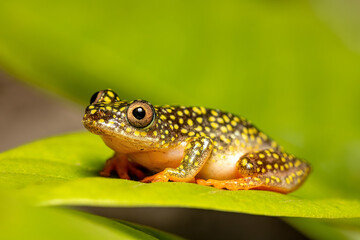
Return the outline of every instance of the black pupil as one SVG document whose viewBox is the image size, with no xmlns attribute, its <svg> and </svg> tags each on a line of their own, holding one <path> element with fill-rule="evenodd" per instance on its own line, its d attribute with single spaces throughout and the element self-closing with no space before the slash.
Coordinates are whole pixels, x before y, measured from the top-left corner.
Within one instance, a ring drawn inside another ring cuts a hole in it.
<svg viewBox="0 0 360 240">
<path fill-rule="evenodd" d="M 134 109 L 132 113 L 133 113 L 133 115 L 136 119 L 140 120 L 144 118 L 146 113 L 144 109 L 142 107 L 138 107 Z"/>
<path fill-rule="evenodd" d="M 91 98 L 90 100 L 90 104 L 94 103 L 99 93 L 99 91 L 95 93 L 94 93 Z"/>
</svg>

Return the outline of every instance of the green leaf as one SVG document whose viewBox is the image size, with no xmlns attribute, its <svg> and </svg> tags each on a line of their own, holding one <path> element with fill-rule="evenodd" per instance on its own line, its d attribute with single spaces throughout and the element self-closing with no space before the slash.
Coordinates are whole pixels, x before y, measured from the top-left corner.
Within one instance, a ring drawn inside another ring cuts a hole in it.
<svg viewBox="0 0 360 240">
<path fill-rule="evenodd" d="M 323 218 L 349 218 L 360 217 L 360 200 L 343 197 L 309 197 L 307 191 L 312 184 L 319 186 L 318 191 L 328 194 L 315 179 L 310 179 L 301 187 L 302 191 L 287 195 L 264 191 L 228 191 L 187 183 L 157 183 L 145 184 L 134 181 L 99 177 L 98 172 L 102 167 L 107 157 L 111 156 L 111 151 L 103 144 L 99 138 L 89 133 L 80 133 L 51 138 L 26 145 L 0 154 L 0 164 L 1 174 L 0 185 L 11 185 L 38 205 L 70 205 L 134 207 L 138 206 L 161 207 L 177 207 L 196 208 L 276 216 L 285 216 Z"/>
<path fill-rule="evenodd" d="M 340 197 L 344 195 L 360 198 L 360 181 L 360 124 L 359 98 L 360 94 L 360 55 L 318 15 L 309 1 L 270 1 L 232 0 L 216 1 L 212 0 L 188 1 L 127 1 L 109 0 L 89 4 L 86 0 L 52 1 L 45 4 L 41 0 L 0 1 L 0 62 L 3 67 L 21 79 L 62 94 L 85 104 L 94 92 L 109 87 L 117 91 L 123 99 L 146 99 L 156 104 L 202 105 L 227 110 L 247 117 L 281 144 L 290 152 L 309 161 L 313 167 L 311 178 L 317 178 L 306 193 L 299 189 L 302 195 L 321 197 L 325 196 Z M 338 25 L 345 32 L 350 24 Z M 349 28 L 351 36 L 355 31 Z"/>
<path fill-rule="evenodd" d="M 125 240 L 146 239 L 150 240 L 157 239 L 180 239 L 179 237 L 156 230 L 125 222 L 119 222 L 105 218 L 69 209 L 49 208 L 41 208 L 30 206 L 19 199 L 20 196 L 15 193 L 16 199 L 13 191 L 1 191 L 0 206 L 1 213 L 0 218 L 0 239 L 31 239 L 86 239 L 90 240 L 94 239 L 118 239 Z"/>
</svg>

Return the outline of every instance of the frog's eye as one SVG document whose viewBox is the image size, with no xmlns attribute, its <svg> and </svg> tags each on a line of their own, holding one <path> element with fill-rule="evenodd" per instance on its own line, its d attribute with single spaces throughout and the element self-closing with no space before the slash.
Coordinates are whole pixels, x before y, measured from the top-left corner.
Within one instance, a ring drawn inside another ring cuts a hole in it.
<svg viewBox="0 0 360 240">
<path fill-rule="evenodd" d="M 129 123 L 133 126 L 139 128 L 144 128 L 150 125 L 153 121 L 155 117 L 155 113 L 153 108 L 150 104 L 145 101 L 139 100 L 137 100 L 130 105 L 127 110 L 127 118 Z"/>
<path fill-rule="evenodd" d="M 96 103 L 101 97 L 103 92 L 104 91 L 99 91 L 95 93 L 94 93 L 91 98 L 90 100 L 90 104 Z"/>
</svg>

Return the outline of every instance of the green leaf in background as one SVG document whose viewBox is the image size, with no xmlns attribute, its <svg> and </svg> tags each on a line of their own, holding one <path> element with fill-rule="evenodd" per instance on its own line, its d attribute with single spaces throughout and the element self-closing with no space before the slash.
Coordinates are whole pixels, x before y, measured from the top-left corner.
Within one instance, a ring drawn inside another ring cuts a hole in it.
<svg viewBox="0 0 360 240">
<path fill-rule="evenodd" d="M 72 240 L 85 239 L 89 240 L 96 239 L 116 239 L 127 240 L 146 239 L 150 240 L 159 239 L 182 239 L 173 235 L 138 225 L 125 222 L 119 222 L 105 218 L 85 213 L 67 209 L 49 208 L 40 208 L 29 205 L 18 199 L 22 196 L 8 190 L 4 191 L 2 190 L 0 194 L 0 208 L 1 212 L 0 219 L 0 238 L 9 240 L 16 239 L 35 239 L 39 240 L 58 239 L 67 239 Z"/>
<path fill-rule="evenodd" d="M 106 158 L 110 156 L 111 151 L 106 148 L 99 138 L 89 133 L 80 133 L 51 138 L 26 145 L 0 154 L 0 165 L 1 175 L 0 184 L 9 186 L 9 182 L 24 195 L 28 196 L 36 205 L 65 205 L 138 207 L 142 206 L 153 207 L 176 207 L 197 208 L 246 213 L 274 216 L 284 216 L 322 218 L 351 218 L 360 217 L 360 200 L 343 197 L 329 197 L 327 192 L 323 192 L 323 197 L 308 197 L 306 193 L 312 184 L 319 186 L 318 192 L 323 191 L 322 187 L 315 180 L 310 178 L 302 187 L 302 191 L 287 195 L 264 191 L 228 191 L 187 183 L 159 183 L 147 184 L 115 178 L 105 178 L 97 176 L 102 167 Z"/>
</svg>

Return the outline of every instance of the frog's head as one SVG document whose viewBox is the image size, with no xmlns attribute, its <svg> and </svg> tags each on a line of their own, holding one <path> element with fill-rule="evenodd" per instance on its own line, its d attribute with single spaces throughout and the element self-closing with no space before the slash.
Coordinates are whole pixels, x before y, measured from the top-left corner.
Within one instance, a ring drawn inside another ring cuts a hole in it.
<svg viewBox="0 0 360 240">
<path fill-rule="evenodd" d="M 102 137 L 104 141 L 108 146 L 116 151 L 126 153 L 143 151 L 155 146 L 158 141 L 159 143 L 159 136 L 156 131 L 158 126 L 155 123 L 157 118 L 157 114 L 155 109 L 149 102 L 142 100 L 129 101 L 121 100 L 116 93 L 109 89 L 97 92 L 91 97 L 90 104 L 85 110 L 85 114 L 82 121 L 84 125 L 89 131 Z"/>
</svg>

